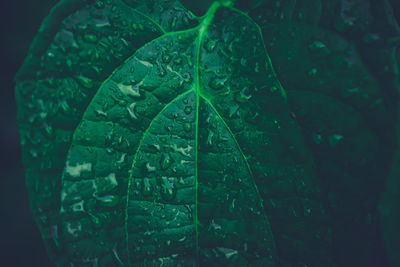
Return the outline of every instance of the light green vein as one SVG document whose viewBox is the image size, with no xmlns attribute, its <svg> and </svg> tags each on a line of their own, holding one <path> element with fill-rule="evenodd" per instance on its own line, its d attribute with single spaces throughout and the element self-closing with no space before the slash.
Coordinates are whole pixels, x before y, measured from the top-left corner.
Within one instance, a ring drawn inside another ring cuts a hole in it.
<svg viewBox="0 0 400 267">
<path fill-rule="evenodd" d="M 136 13 L 144 17 L 154 24 L 154 25 L 158 27 L 160 31 L 164 34 L 167 33 L 161 25 L 152 18 L 144 13 L 134 8 L 127 4 L 126 4 L 124 0 L 120 0 L 120 2 L 127 6 L 130 9 Z"/>
<path fill-rule="evenodd" d="M 165 110 L 177 101 L 185 96 L 190 93 L 195 91 L 192 89 L 181 94 L 172 100 L 162 108 L 152 120 L 142 135 L 141 140 L 140 140 L 134 155 L 133 161 L 130 169 L 131 171 L 128 180 L 128 186 L 126 203 L 125 214 L 125 238 L 128 261 L 128 265 L 130 265 L 131 260 L 129 250 L 128 226 L 128 220 L 129 216 L 128 211 L 129 201 L 129 197 L 132 187 L 132 179 L 133 179 L 132 175 L 132 171 L 135 165 L 137 158 L 138 153 L 144 141 L 144 140 L 149 133 L 150 130 L 155 121 L 162 115 Z"/>
<path fill-rule="evenodd" d="M 212 4 L 205 15 L 202 17 L 202 21 L 199 27 L 199 34 L 196 40 L 196 61 L 195 68 L 196 66 L 195 75 L 194 87 L 196 94 L 196 107 L 195 130 L 195 161 L 194 159 L 195 167 L 195 213 L 194 217 L 195 231 L 195 244 L 196 258 L 196 262 L 199 262 L 199 244 L 198 213 L 198 166 L 198 143 L 199 109 L 201 89 L 200 88 L 200 60 L 201 46 L 202 42 L 218 8 L 222 6 L 230 5 L 230 2 L 224 1 L 217 1 Z"/>
</svg>

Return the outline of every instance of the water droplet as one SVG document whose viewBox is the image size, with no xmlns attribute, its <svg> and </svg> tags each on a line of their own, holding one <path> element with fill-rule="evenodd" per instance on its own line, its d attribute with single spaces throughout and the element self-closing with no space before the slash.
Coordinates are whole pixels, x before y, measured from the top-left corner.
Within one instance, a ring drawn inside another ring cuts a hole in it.
<svg viewBox="0 0 400 267">
<path fill-rule="evenodd" d="M 192 110 L 192 107 L 191 106 L 187 106 L 184 108 L 184 112 L 187 114 L 190 114 Z"/>
<path fill-rule="evenodd" d="M 152 172 L 156 171 L 156 167 L 155 166 L 151 166 L 149 162 L 148 163 L 147 161 L 146 166 L 148 172 Z"/>
<path fill-rule="evenodd" d="M 100 9 L 104 8 L 104 2 L 102 1 L 97 1 L 94 5 L 96 8 Z"/>
<path fill-rule="evenodd" d="M 136 113 L 136 106 L 135 108 L 136 103 L 132 103 L 128 106 L 130 107 L 127 107 L 127 110 L 131 119 L 136 120 L 138 119 L 138 117 Z"/>
<path fill-rule="evenodd" d="M 135 85 L 121 83 L 117 85 L 119 89 L 124 95 L 128 95 L 136 98 L 141 96 L 140 93 L 140 87 L 143 83 L 143 80 Z"/>
<path fill-rule="evenodd" d="M 315 68 L 313 68 L 307 73 L 311 76 L 315 76 L 317 72 L 317 69 Z"/>
<path fill-rule="evenodd" d="M 235 209 L 235 203 L 236 199 L 233 199 L 228 209 L 229 209 L 229 212 L 233 213 Z"/>
<path fill-rule="evenodd" d="M 165 66 L 163 66 L 159 64 L 158 67 L 158 73 L 160 77 L 162 77 L 166 76 L 167 73 L 164 67 Z"/>
<path fill-rule="evenodd" d="M 248 102 L 248 100 L 253 96 L 249 93 L 249 89 L 250 88 L 246 87 L 245 88 L 241 90 L 241 91 L 236 94 L 235 99 L 236 101 L 240 103 L 244 103 Z"/>
<path fill-rule="evenodd" d="M 43 133 L 47 138 L 52 139 L 55 137 L 55 133 L 53 128 L 51 126 L 47 125 L 43 128 Z"/>
<path fill-rule="evenodd" d="M 221 247 L 219 247 L 217 248 L 220 253 L 225 256 L 225 258 L 229 260 L 229 259 L 233 257 L 233 256 L 238 254 L 238 251 L 233 249 Z"/>
<path fill-rule="evenodd" d="M 76 203 L 75 202 L 72 206 L 72 211 L 77 212 L 83 212 L 85 210 L 84 206 L 84 202 L 82 199 L 80 202 Z"/>
<path fill-rule="evenodd" d="M 328 137 L 328 141 L 330 145 L 330 146 L 334 146 L 338 145 L 338 144 L 343 138 L 343 136 L 338 134 L 333 134 Z"/>
<path fill-rule="evenodd" d="M 102 110 L 98 109 L 97 109 L 93 111 L 95 112 L 94 113 L 98 116 L 102 117 L 107 118 L 107 113 Z"/>
<path fill-rule="evenodd" d="M 221 78 L 216 77 L 212 78 L 209 82 L 209 85 L 212 89 L 219 90 L 223 88 L 224 88 L 225 84 L 225 83 L 227 80 L 227 78 Z"/>
<path fill-rule="evenodd" d="M 186 132 L 191 132 L 189 131 L 193 128 L 192 127 L 191 123 L 185 123 L 184 122 L 183 127 Z"/>
<path fill-rule="evenodd" d="M 214 132 L 213 131 L 209 131 L 208 138 L 207 136 L 206 144 L 207 146 L 211 146 L 213 142 L 212 141 L 214 134 Z"/>
<path fill-rule="evenodd" d="M 156 232 L 154 230 L 150 231 L 148 230 L 144 232 L 143 235 L 144 237 L 148 238 Z"/>
<path fill-rule="evenodd" d="M 205 42 L 204 46 L 207 52 L 211 53 L 215 48 L 217 43 L 216 42 L 215 40 L 210 40 L 207 42 Z"/>
<path fill-rule="evenodd" d="M 151 184 L 149 179 L 148 178 L 144 178 L 143 180 L 142 178 L 142 194 L 145 196 L 151 196 L 153 191 L 153 188 Z"/>
<path fill-rule="evenodd" d="M 84 36 L 84 40 L 88 42 L 94 43 L 95 42 L 98 40 L 97 36 L 94 34 L 85 34 Z"/>
<path fill-rule="evenodd" d="M 162 62 L 165 63 L 169 63 L 171 60 L 171 56 L 169 54 L 165 53 L 163 53 L 162 58 Z"/>
<path fill-rule="evenodd" d="M 320 50 L 326 49 L 326 45 L 320 41 L 315 41 L 311 43 L 310 42 L 309 47 L 308 45 L 310 51 L 313 52 L 322 51 Z"/>
<path fill-rule="evenodd" d="M 83 76 L 76 76 L 76 78 L 79 84 L 86 88 L 90 89 L 93 88 L 94 82 L 93 84 L 93 80 L 87 77 Z"/>
<path fill-rule="evenodd" d="M 168 154 L 170 153 L 163 153 L 161 157 L 160 162 L 161 169 L 165 170 L 166 169 L 170 167 L 172 165 L 173 161 L 172 157 Z"/>
<path fill-rule="evenodd" d="M 161 190 L 161 194 L 164 199 L 168 201 L 170 201 L 174 199 L 176 195 L 177 191 L 177 189 L 173 181 L 174 178 L 172 178 L 162 177 Z"/>
<path fill-rule="evenodd" d="M 105 196 L 95 196 L 96 200 L 96 203 L 99 205 L 107 207 L 113 207 L 117 205 L 119 203 L 120 197 L 115 195 L 107 195 Z"/>
<path fill-rule="evenodd" d="M 323 139 L 321 135 L 319 134 L 312 134 L 312 137 L 314 141 L 317 145 L 321 144 L 323 141 Z"/>
<path fill-rule="evenodd" d="M 380 39 L 380 35 L 378 34 L 369 33 L 369 34 L 364 35 L 363 40 L 366 43 L 371 43 L 379 40 Z"/>
</svg>

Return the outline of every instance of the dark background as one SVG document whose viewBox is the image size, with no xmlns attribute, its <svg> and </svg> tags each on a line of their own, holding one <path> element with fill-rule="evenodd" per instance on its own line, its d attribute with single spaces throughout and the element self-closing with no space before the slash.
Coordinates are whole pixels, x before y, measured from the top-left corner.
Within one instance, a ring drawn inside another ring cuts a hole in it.
<svg viewBox="0 0 400 267">
<path fill-rule="evenodd" d="M 16 111 L 14 96 L 14 75 L 22 63 L 27 53 L 30 44 L 36 34 L 42 20 L 48 14 L 51 7 L 58 1 L 56 0 L 0 0 L 0 24 L 1 30 L 0 53 L 0 123 L 1 127 L 0 134 L 0 266 L 52 266 L 48 259 L 38 230 L 30 213 L 27 191 L 25 187 L 24 172 L 21 162 L 21 153 L 19 143 L 19 138 L 15 121 Z M 381 241 L 377 239 L 374 252 L 371 258 L 369 267 L 385 267 L 386 263 Z M 400 0 L 392 0 L 398 21 L 400 17 Z"/>
</svg>

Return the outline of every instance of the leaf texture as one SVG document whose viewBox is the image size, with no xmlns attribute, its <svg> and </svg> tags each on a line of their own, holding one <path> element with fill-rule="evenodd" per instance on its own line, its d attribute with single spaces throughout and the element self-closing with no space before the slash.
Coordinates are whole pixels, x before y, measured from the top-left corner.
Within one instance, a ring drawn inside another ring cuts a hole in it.
<svg viewBox="0 0 400 267">
<path fill-rule="evenodd" d="M 376 207 L 389 167 L 388 163 L 394 151 L 397 95 L 393 80 L 395 66 L 389 71 L 381 71 L 392 58 L 398 32 L 387 2 L 380 8 L 371 1 L 240 1 L 214 1 L 203 16 L 197 17 L 177 1 L 150 0 L 146 1 L 122 0 L 92 1 L 62 0 L 52 11 L 43 24 L 17 77 L 18 121 L 32 211 L 51 258 L 59 266 L 355 266 L 364 264 L 372 243 L 377 238 Z M 371 60 L 371 50 L 379 55 L 376 61 Z"/>
</svg>

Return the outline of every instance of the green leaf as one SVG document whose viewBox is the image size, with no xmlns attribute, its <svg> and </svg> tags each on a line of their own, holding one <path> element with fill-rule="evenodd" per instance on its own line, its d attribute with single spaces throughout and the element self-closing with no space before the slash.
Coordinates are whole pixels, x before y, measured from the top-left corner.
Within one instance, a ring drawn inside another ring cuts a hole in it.
<svg viewBox="0 0 400 267">
<path fill-rule="evenodd" d="M 314 156 L 326 199 L 326 203 L 333 217 L 333 255 L 338 266 L 363 266 L 368 264 L 370 255 L 374 253 L 372 243 L 379 239 L 377 230 L 378 224 L 377 204 L 388 173 L 395 142 L 396 107 L 398 103 L 398 94 L 393 82 L 394 68 L 391 67 L 400 32 L 387 1 L 300 1 L 266 1 L 238 1 L 241 8 L 249 10 L 249 15 L 255 18 L 262 30 L 266 45 L 279 78 L 286 90 L 291 110 L 295 119 L 301 127 L 306 141 Z"/>
<path fill-rule="evenodd" d="M 327 229 L 321 221 L 325 217 L 323 209 L 314 199 L 318 199 L 310 166 L 311 160 L 303 144 L 297 128 L 290 117 L 281 88 L 268 61 L 258 26 L 242 13 L 217 2 L 212 5 L 197 27 L 184 31 L 167 33 L 144 46 L 123 64 L 103 83 L 87 108 L 80 124 L 76 129 L 63 174 L 61 220 L 63 237 L 67 242 L 68 259 L 78 264 L 85 261 L 100 262 L 103 266 L 118 261 L 135 265 L 160 263 L 189 265 L 195 262 L 205 266 L 233 264 L 237 265 L 274 266 L 277 262 L 274 240 L 267 217 L 283 225 L 276 229 L 276 239 L 296 239 L 297 245 L 289 244 L 286 249 L 294 250 L 298 259 L 311 262 L 326 261 L 326 245 L 321 247 Z M 301 252 L 312 246 L 314 254 L 322 257 L 308 260 Z M 295 230 L 295 226 L 308 230 L 307 236 Z M 112 198 L 120 201 L 100 202 L 99 198 Z M 249 49 L 250 42 L 257 43 Z M 263 206 L 262 199 L 269 201 Z M 277 190 L 269 189 L 275 185 Z"/>
<path fill-rule="evenodd" d="M 398 71 L 395 65 L 399 31 L 387 0 L 381 5 L 371 1 L 235 1 L 234 5 L 226 1 L 215 1 L 204 16 L 196 17 L 177 1 L 80 1 L 66 0 L 59 3 L 45 21 L 17 78 L 18 117 L 32 211 L 52 258 L 57 265 L 150 266 L 299 266 L 364 266 L 378 237 L 377 203 L 388 175 L 389 181 L 380 208 L 383 230 L 390 261 L 397 265 L 395 227 L 390 219 L 397 209 L 396 181 L 397 161 L 391 157 L 396 149 L 395 125 L 398 119 Z M 205 2 L 190 6 L 197 15 L 205 8 Z"/>
<path fill-rule="evenodd" d="M 59 221 L 61 178 L 73 133 L 80 121 L 85 110 L 102 82 L 137 49 L 166 31 L 180 30 L 197 24 L 192 14 L 175 1 L 167 3 L 157 2 L 146 4 L 127 4 L 120 1 L 88 1 L 66 0 L 59 2 L 44 21 L 38 34 L 32 44 L 28 55 L 16 78 L 17 85 L 16 96 L 18 107 L 18 121 L 23 153 L 23 159 L 26 170 L 26 183 L 30 193 L 31 209 L 42 235 L 51 258 L 55 259 L 64 256 L 61 249 Z M 175 16 L 169 16 L 170 12 L 174 12 Z"/>
</svg>

